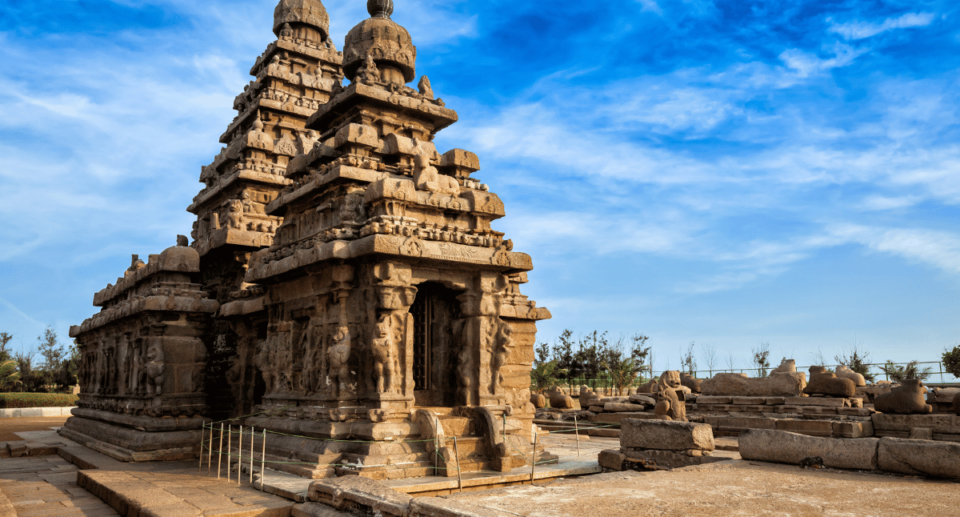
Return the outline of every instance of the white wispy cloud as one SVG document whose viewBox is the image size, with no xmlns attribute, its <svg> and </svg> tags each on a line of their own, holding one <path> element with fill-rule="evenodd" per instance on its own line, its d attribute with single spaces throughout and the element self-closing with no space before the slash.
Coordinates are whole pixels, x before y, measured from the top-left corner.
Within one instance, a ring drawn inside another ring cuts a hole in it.
<svg viewBox="0 0 960 517">
<path fill-rule="evenodd" d="M 856 40 L 868 38 L 892 30 L 922 27 L 930 25 L 936 18 L 936 13 L 918 12 L 920 13 L 907 13 L 897 17 L 886 19 L 880 23 L 857 21 L 842 23 L 837 23 L 831 18 L 827 19 L 830 26 L 829 30 L 849 40 Z"/>
<path fill-rule="evenodd" d="M 802 78 L 808 77 L 837 68 L 848 66 L 858 57 L 869 51 L 866 47 L 856 48 L 840 43 L 835 43 L 831 49 L 834 57 L 823 59 L 812 53 L 798 49 L 789 49 L 781 53 L 779 57 L 788 68 L 794 70 Z"/>
</svg>

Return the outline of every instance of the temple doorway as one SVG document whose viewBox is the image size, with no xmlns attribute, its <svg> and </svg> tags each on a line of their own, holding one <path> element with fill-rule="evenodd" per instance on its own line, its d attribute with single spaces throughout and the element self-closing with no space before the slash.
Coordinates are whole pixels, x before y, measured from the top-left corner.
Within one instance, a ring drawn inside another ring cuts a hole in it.
<svg viewBox="0 0 960 517">
<path fill-rule="evenodd" d="M 415 398 L 417 406 L 434 407 L 453 407 L 456 401 L 457 379 L 457 353 L 460 347 L 460 331 L 462 327 L 460 304 L 456 297 L 459 293 L 436 283 L 426 283 L 419 286 L 415 301 L 410 310 L 414 320 L 414 357 L 413 372 L 415 387 Z"/>
</svg>

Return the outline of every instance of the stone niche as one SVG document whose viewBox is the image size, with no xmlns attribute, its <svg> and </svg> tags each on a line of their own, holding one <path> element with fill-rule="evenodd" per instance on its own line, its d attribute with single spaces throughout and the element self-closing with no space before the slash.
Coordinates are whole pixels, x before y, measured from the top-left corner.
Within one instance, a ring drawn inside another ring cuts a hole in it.
<svg viewBox="0 0 960 517">
<path fill-rule="evenodd" d="M 146 265 L 135 256 L 123 278 L 95 295 L 94 304 L 103 308 L 101 312 L 70 331 L 70 336 L 76 338 L 81 354 L 79 373 L 80 394 L 77 408 L 60 433 L 65 436 L 121 460 L 138 461 L 175 459 L 191 457 L 199 440 L 207 404 L 204 387 L 207 350 L 201 338 L 211 315 L 217 311 L 219 303 L 208 298 L 196 282 L 199 276 L 199 256 L 193 248 L 175 247 L 153 256 Z"/>
</svg>

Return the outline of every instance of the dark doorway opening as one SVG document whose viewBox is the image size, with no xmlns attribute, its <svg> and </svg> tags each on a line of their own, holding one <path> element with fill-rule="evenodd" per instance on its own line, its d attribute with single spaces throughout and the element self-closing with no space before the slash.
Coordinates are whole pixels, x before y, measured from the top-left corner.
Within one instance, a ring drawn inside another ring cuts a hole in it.
<svg viewBox="0 0 960 517">
<path fill-rule="evenodd" d="M 456 399 L 457 379 L 456 357 L 460 347 L 460 331 L 463 325 L 459 302 L 456 298 L 459 293 L 436 283 L 426 283 L 419 286 L 415 301 L 410 310 L 414 320 L 414 360 L 413 369 L 416 403 L 420 406 L 453 407 Z"/>
</svg>

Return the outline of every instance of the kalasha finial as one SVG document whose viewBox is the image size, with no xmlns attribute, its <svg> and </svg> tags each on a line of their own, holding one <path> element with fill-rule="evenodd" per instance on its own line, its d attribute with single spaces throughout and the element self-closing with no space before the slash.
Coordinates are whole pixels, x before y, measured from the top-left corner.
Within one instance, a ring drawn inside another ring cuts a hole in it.
<svg viewBox="0 0 960 517">
<path fill-rule="evenodd" d="M 393 0 L 368 0 L 367 5 L 369 14 L 374 18 L 382 18 L 389 19 L 394 10 Z"/>
</svg>

